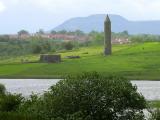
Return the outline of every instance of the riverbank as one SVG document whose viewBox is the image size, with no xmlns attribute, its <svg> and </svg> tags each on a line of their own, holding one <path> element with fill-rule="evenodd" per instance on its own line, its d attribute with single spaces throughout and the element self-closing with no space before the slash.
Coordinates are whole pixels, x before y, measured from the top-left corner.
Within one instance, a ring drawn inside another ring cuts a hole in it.
<svg viewBox="0 0 160 120">
<path fill-rule="evenodd" d="M 34 76 L 36 75 L 28 76 L 14 75 L 6 76 L 8 75 L 4 76 L 0 76 L 0 79 L 25 79 L 23 80 L 28 79 L 62 79 L 65 77 L 58 75 L 60 76 L 56 75 L 49 75 L 51 76 L 48 75 L 44 76 L 46 75 L 41 76 L 41 75 Z"/>
</svg>

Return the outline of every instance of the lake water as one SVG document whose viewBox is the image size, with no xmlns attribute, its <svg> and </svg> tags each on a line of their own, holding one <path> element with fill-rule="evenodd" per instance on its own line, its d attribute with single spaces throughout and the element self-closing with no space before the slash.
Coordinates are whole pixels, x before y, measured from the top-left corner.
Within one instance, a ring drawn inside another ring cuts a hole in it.
<svg viewBox="0 0 160 120">
<path fill-rule="evenodd" d="M 148 100 L 160 100 L 160 81 L 132 81 L 132 84 L 137 85 L 138 90 L 141 94 L 142 93 L 143 96 Z"/>
<path fill-rule="evenodd" d="M 32 92 L 36 93 L 40 93 L 41 94 L 45 91 L 47 91 L 50 87 L 51 86 L 54 84 L 55 84 L 60 80 L 58 79 L 53 79 L 55 80 L 49 79 L 44 80 L 46 79 L 0 79 L 0 83 L 4 84 L 8 92 L 22 94 L 24 96 L 28 96 L 32 94 Z"/>
<path fill-rule="evenodd" d="M 0 83 L 4 84 L 8 92 L 15 93 L 22 93 L 23 96 L 28 96 L 33 93 L 32 92 L 41 94 L 48 90 L 51 85 L 55 84 L 60 80 L 58 79 L 46 79 L 48 80 L 42 79 L 0 79 Z M 160 100 L 160 81 L 132 81 L 133 86 L 134 85 L 137 85 L 138 89 L 138 91 L 144 95 L 147 100 Z"/>
</svg>

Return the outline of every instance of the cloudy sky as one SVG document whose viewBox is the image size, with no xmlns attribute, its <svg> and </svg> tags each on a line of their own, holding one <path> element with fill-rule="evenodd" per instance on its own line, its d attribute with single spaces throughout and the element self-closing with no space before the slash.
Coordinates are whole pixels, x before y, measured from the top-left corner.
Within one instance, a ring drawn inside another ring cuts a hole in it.
<svg viewBox="0 0 160 120">
<path fill-rule="evenodd" d="M 117 14 L 122 16 L 130 20 L 160 20 L 160 0 L 0 0 L 0 34 L 15 33 L 21 29 L 25 29 L 31 32 L 35 32 L 41 28 L 45 30 L 49 30 L 53 28 L 68 19 L 74 17 L 79 17 L 88 16 L 92 14 Z"/>
</svg>

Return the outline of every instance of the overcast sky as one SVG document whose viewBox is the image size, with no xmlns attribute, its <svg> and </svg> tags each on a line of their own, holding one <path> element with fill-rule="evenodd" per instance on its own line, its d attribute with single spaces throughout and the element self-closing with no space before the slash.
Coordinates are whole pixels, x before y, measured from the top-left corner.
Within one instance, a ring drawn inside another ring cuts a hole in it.
<svg viewBox="0 0 160 120">
<path fill-rule="evenodd" d="M 74 17 L 79 17 L 88 16 L 94 14 L 117 14 L 122 16 L 130 20 L 160 20 L 160 0 L 0 0 L 0 34 L 11 33 L 15 33 L 21 29 L 25 29 L 31 32 L 35 32 L 39 29 L 41 28 L 45 30 L 49 30 L 53 28 L 68 19 Z"/>
</svg>

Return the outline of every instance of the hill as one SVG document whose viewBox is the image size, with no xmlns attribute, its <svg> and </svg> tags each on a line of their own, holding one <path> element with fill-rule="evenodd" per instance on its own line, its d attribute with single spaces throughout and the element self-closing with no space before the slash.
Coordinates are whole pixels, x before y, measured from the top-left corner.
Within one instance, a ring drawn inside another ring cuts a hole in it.
<svg viewBox="0 0 160 120">
<path fill-rule="evenodd" d="M 132 21 L 128 20 L 123 17 L 118 15 L 113 15 L 111 14 L 109 15 L 112 22 L 112 31 L 115 32 L 121 32 L 125 30 L 126 30 L 131 34 L 139 34 L 143 33 L 148 34 L 160 34 L 160 20 L 154 21 Z M 83 31 L 85 32 L 89 32 L 93 30 L 100 31 L 100 32 L 104 30 L 103 29 L 104 20 L 106 16 L 105 14 L 96 14 L 98 15 L 93 15 L 86 17 L 79 17 L 70 19 L 66 21 L 60 25 L 53 29 L 59 31 L 64 29 L 68 31 L 73 31 L 78 29 Z"/>
<path fill-rule="evenodd" d="M 61 54 L 63 59 L 61 63 L 59 64 L 36 63 L 21 63 L 21 59 L 27 59 L 30 61 L 38 61 L 39 57 L 39 55 L 33 55 L 25 56 L 3 60 L 0 61 L 0 78 L 60 78 L 67 74 L 72 75 L 70 74 L 75 74 L 87 71 L 95 71 L 99 72 L 104 75 L 111 74 L 117 74 L 122 75 L 129 78 L 130 79 L 142 79 L 146 80 L 159 79 L 160 77 L 160 73 L 159 75 L 160 69 L 160 43 L 158 42 L 153 42 L 149 43 L 134 44 L 126 45 L 114 45 L 113 48 L 113 55 L 107 57 L 103 56 L 102 52 L 103 50 L 103 46 L 98 46 L 86 47 L 71 51 L 60 52 L 59 54 Z M 64 57 L 69 55 L 78 55 L 82 57 L 79 59 L 68 59 Z M 88 53 L 89 54 L 84 54 L 84 53 Z"/>
</svg>

